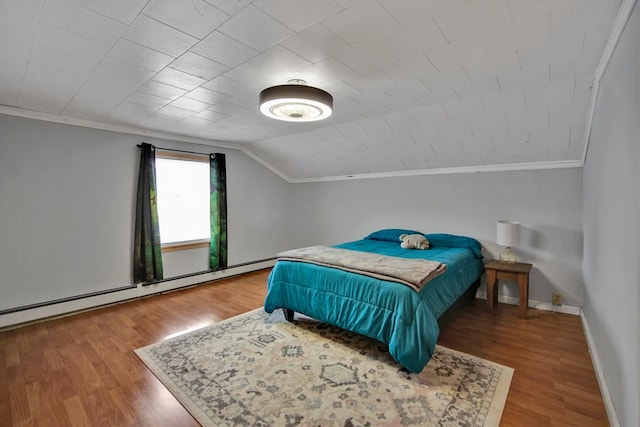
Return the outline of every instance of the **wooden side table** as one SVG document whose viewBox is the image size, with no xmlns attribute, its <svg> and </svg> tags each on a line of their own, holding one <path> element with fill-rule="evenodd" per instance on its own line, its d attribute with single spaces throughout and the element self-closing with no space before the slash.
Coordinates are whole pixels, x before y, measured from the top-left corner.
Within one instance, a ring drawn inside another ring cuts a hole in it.
<svg viewBox="0 0 640 427">
<path fill-rule="evenodd" d="M 497 281 L 501 279 L 506 280 L 512 280 L 517 282 L 519 287 L 519 299 L 520 319 L 526 319 L 527 317 L 529 286 L 529 274 L 533 264 L 525 263 L 504 263 L 497 260 L 492 260 L 485 264 L 485 269 L 487 273 L 487 305 L 489 309 L 494 309 L 494 303 L 497 303 Z"/>
</svg>

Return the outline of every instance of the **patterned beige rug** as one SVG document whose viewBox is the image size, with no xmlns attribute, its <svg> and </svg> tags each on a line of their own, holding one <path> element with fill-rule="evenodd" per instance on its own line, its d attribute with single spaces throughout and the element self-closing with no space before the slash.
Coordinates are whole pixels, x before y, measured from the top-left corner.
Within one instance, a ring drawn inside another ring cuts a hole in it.
<svg viewBox="0 0 640 427">
<path fill-rule="evenodd" d="M 259 309 L 210 326 L 136 350 L 137 354 L 158 378 L 201 424 L 207 426 L 237 425 L 258 426 L 397 426 L 401 425 L 440 426 L 498 426 L 514 369 L 439 346 L 423 373 L 411 374 L 390 357 L 385 346 L 377 341 L 308 319 L 301 319 L 292 324 L 285 321 L 279 309 L 270 315 Z"/>
</svg>

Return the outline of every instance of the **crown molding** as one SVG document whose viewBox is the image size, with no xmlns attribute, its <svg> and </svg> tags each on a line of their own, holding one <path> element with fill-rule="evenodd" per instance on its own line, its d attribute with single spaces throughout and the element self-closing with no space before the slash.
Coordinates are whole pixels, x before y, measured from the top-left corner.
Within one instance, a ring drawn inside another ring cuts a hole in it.
<svg viewBox="0 0 640 427">
<path fill-rule="evenodd" d="M 567 161 L 558 161 L 538 162 L 511 164 L 489 165 L 457 167 L 447 168 L 423 169 L 412 170 L 348 175 L 292 179 L 288 182 L 295 183 L 300 183 L 323 182 L 365 179 L 392 178 L 431 175 L 461 174 L 487 172 L 498 172 L 551 169 L 578 168 L 582 167 L 582 160 L 569 160 Z"/>
<path fill-rule="evenodd" d="M 582 159 L 582 166 L 584 166 L 587 156 L 595 111 L 600 86 L 600 82 L 609 64 L 626 25 L 632 13 L 637 0 L 623 0 L 615 20 L 608 39 L 595 71 L 594 75 L 592 93 L 591 99 L 588 111 L 584 142 L 584 149 Z"/>
<path fill-rule="evenodd" d="M 0 105 L 0 114 L 64 124 L 95 129 L 150 137 L 167 140 L 185 142 L 237 150 L 243 149 L 240 145 L 170 133 L 150 130 L 129 126 L 110 124 L 95 121 L 48 113 L 11 107 L 4 105 Z"/>
</svg>

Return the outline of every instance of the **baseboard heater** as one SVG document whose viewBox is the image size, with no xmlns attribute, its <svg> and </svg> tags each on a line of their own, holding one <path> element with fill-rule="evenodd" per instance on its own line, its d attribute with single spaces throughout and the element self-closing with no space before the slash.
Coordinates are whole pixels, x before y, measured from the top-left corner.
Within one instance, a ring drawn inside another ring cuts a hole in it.
<svg viewBox="0 0 640 427">
<path fill-rule="evenodd" d="M 68 297 L 31 304 L 2 310 L 0 310 L 0 316 L 13 313 L 40 308 L 52 305 L 71 302 L 92 297 L 100 296 L 129 290 L 136 289 L 139 284 L 132 284 L 125 286 Z M 190 273 L 150 282 L 141 283 L 142 286 L 158 285 L 159 284 L 215 272 L 219 272 L 250 265 L 274 260 L 277 258 L 274 257 L 232 265 L 222 269 L 210 270 L 206 270 Z M 171 291 L 223 279 L 224 278 L 232 277 L 232 275 L 210 280 L 206 280 L 202 282 L 190 284 L 177 288 L 172 288 Z"/>
</svg>

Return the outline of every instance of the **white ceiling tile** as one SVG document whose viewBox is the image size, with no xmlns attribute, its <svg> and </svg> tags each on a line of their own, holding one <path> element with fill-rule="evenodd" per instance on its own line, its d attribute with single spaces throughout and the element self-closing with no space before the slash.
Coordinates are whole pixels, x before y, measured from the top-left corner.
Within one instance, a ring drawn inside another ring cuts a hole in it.
<svg viewBox="0 0 640 427">
<path fill-rule="evenodd" d="M 195 117 L 215 122 L 218 121 L 228 118 L 228 116 L 222 113 L 216 111 L 210 110 L 205 110 L 193 116 Z"/>
<path fill-rule="evenodd" d="M 257 8 L 253 6 L 248 6 L 230 19 L 219 28 L 220 32 L 238 41 L 259 51 L 263 51 L 294 35 L 294 32 Z"/>
<path fill-rule="evenodd" d="M 540 89 L 544 88 L 549 84 L 552 72 L 556 72 L 555 76 L 558 78 L 565 78 L 567 70 L 560 67 L 560 64 L 553 68 L 546 64 L 541 64 L 535 67 L 530 67 L 521 72 L 516 71 L 508 72 L 500 72 L 496 74 L 496 81 L 501 91 L 506 91 L 517 90 L 525 87 L 531 90 Z"/>
<path fill-rule="evenodd" d="M 273 17 L 277 17 L 277 20 L 292 29 L 296 32 L 300 32 L 327 18 L 328 18 L 343 10 L 342 6 L 331 0 L 323 1 L 319 2 L 315 0 L 256 0 L 253 4 L 260 9 Z"/>
<path fill-rule="evenodd" d="M 286 83 L 286 81 L 280 81 L 276 75 L 270 73 L 266 70 L 249 62 L 243 64 L 231 69 L 223 75 L 240 83 L 247 88 L 253 88 L 256 99 L 260 90 L 273 85 Z"/>
<path fill-rule="evenodd" d="M 511 91 L 507 91 L 490 94 L 481 98 L 482 103 L 484 108 L 485 114 L 497 114 L 502 115 L 505 113 L 513 111 L 524 111 L 525 107 L 525 95 L 521 89 L 516 89 Z M 527 102 L 531 102 L 531 96 L 527 95 Z"/>
<path fill-rule="evenodd" d="M 442 104 L 435 104 L 433 105 L 428 105 L 417 107 L 411 110 L 414 116 L 421 125 L 428 124 L 435 124 L 444 121 L 450 121 L 450 119 L 447 112 Z"/>
<path fill-rule="evenodd" d="M 131 64 L 135 66 L 156 72 L 161 70 L 175 59 L 170 56 L 160 52 L 132 42 L 125 39 L 120 39 L 109 53 L 108 57 Z"/>
<path fill-rule="evenodd" d="M 549 65 L 548 78 L 549 82 L 553 82 L 555 81 L 574 77 L 579 70 L 579 59 L 566 58 L 566 59 L 561 60 L 554 62 Z"/>
<path fill-rule="evenodd" d="M 307 75 L 309 81 L 325 82 L 329 82 L 342 80 L 346 80 L 356 74 L 356 72 L 334 58 L 329 58 L 327 59 L 312 65 L 301 71 L 306 77 Z"/>
<path fill-rule="evenodd" d="M 370 44 L 372 40 L 383 40 L 387 35 L 392 34 L 400 28 L 397 22 L 376 0 L 363 0 L 357 4 L 343 11 L 324 21 L 323 24 L 330 30 L 353 47 L 358 47 L 364 45 Z"/>
<path fill-rule="evenodd" d="M 41 63 L 36 62 L 29 66 L 23 82 L 23 87 L 17 102 L 17 106 L 31 110 L 47 112 L 57 114 L 61 113 L 65 107 L 89 75 L 82 75 L 75 71 L 53 66 L 47 66 Z"/>
<path fill-rule="evenodd" d="M 406 2 L 399 2 L 396 0 L 380 0 L 380 3 L 389 14 L 404 28 L 409 28 L 424 25 L 426 21 L 430 19 L 432 14 L 437 12 L 433 6 L 433 2 L 416 1 Z"/>
<path fill-rule="evenodd" d="M 202 0 L 190 0 L 188 5 L 182 0 L 151 0 L 146 6 L 142 13 L 181 31 L 199 39 L 202 39 L 231 17 L 230 15 Z"/>
<path fill-rule="evenodd" d="M 176 99 L 181 96 L 187 93 L 187 90 L 168 85 L 157 81 L 150 80 L 138 88 L 138 91 L 144 93 L 172 100 Z"/>
<path fill-rule="evenodd" d="M 187 90 L 191 90 L 205 83 L 206 80 L 196 76 L 174 69 L 170 67 L 167 67 L 154 76 L 152 80 L 182 89 Z"/>
<path fill-rule="evenodd" d="M 394 147 L 400 148 L 401 147 L 413 147 L 421 145 L 413 138 L 413 134 L 409 131 L 416 126 L 411 126 L 407 129 L 391 130 L 383 133 L 384 138 L 388 141 L 388 145 Z"/>
<path fill-rule="evenodd" d="M 533 2 L 529 0 L 508 0 L 508 5 L 511 16 L 513 19 L 513 23 L 518 25 L 533 21 L 538 22 L 545 20 L 549 20 L 551 11 L 551 0 L 542 0 Z"/>
<path fill-rule="evenodd" d="M 195 44 L 199 40 L 191 36 L 162 23 L 143 15 L 139 15 L 131 26 L 127 30 L 124 34 L 123 38 L 150 48 L 174 57 L 178 57 Z"/>
<path fill-rule="evenodd" d="M 145 119 L 158 109 L 146 104 L 141 104 L 128 101 L 124 101 L 118 105 L 112 110 L 109 113 L 109 117 L 116 119 L 121 123 L 130 124 L 135 124 L 137 121 Z"/>
<path fill-rule="evenodd" d="M 232 104 L 228 102 L 222 102 L 214 105 L 209 109 L 226 115 L 231 117 L 232 116 L 245 113 L 249 111 L 248 109 L 238 105 Z"/>
<path fill-rule="evenodd" d="M 78 5 L 68 0 L 47 0 L 44 4 L 39 21 L 48 23 L 55 27 L 74 34 L 102 43 L 109 45 L 113 45 L 126 29 L 126 25 L 121 22 L 115 20 Z"/>
<path fill-rule="evenodd" d="M 61 62 L 65 59 L 56 59 L 57 55 L 70 59 L 74 58 L 78 60 L 92 63 L 94 66 L 101 61 L 104 56 L 109 50 L 110 46 L 105 45 L 78 35 L 69 33 L 58 29 L 47 24 L 40 24 L 32 49 L 48 57 L 46 58 L 55 62 Z"/>
<path fill-rule="evenodd" d="M 352 138 L 367 137 L 368 135 L 362 127 L 356 122 L 350 122 L 344 123 L 335 127 L 341 135 L 345 138 Z"/>
<path fill-rule="evenodd" d="M 14 43 L 25 43 L 29 47 L 37 28 L 41 8 L 44 0 L 33 1 L 15 0 L 4 0 L 0 2 L 0 39 L 4 42 L 10 40 Z"/>
<path fill-rule="evenodd" d="M 190 50 L 219 63 L 221 63 L 230 67 L 234 67 L 257 55 L 259 52 L 235 40 L 222 33 L 215 31 L 204 39 Z"/>
<path fill-rule="evenodd" d="M 152 76 L 153 72 L 118 61 L 105 59 L 98 66 L 91 76 L 64 110 L 64 114 L 85 118 L 90 117 L 97 120 L 100 115 L 106 114 L 144 83 Z"/>
<path fill-rule="evenodd" d="M 485 78 L 481 79 L 465 84 L 460 85 L 456 85 L 454 88 L 456 92 L 461 98 L 476 97 L 482 97 L 482 96 L 497 92 L 501 90 L 500 86 L 498 84 L 498 80 L 494 77 L 489 78 Z"/>
<path fill-rule="evenodd" d="M 131 94 L 125 101 L 148 106 L 154 111 L 170 103 L 172 100 L 165 98 L 141 92 L 136 91 Z"/>
<path fill-rule="evenodd" d="M 206 83 L 203 87 L 217 92 L 226 94 L 232 97 L 232 94 L 236 94 L 246 89 L 244 87 L 241 83 L 226 76 L 222 75 L 215 78 Z"/>
<path fill-rule="evenodd" d="M 571 130 L 570 135 L 569 145 L 572 150 L 576 150 L 580 151 L 580 156 L 575 158 L 578 158 L 582 156 L 582 151 L 584 147 L 585 143 L 584 136 L 585 138 L 585 127 L 583 123 L 579 123 L 581 124 L 571 127 L 570 130 Z"/>
<path fill-rule="evenodd" d="M 396 100 L 401 100 L 407 109 L 415 107 L 410 104 L 409 99 L 428 94 L 429 90 L 419 81 L 412 79 L 402 79 L 392 84 L 381 87 L 381 90 Z"/>
<path fill-rule="evenodd" d="M 171 68 L 173 68 L 202 78 L 208 80 L 220 75 L 229 69 L 229 67 L 189 51 L 184 53 L 181 57 L 177 59 L 171 64 Z"/>
<path fill-rule="evenodd" d="M 178 119 L 184 119 L 193 116 L 195 113 L 192 111 L 181 108 L 172 105 L 168 105 L 156 111 L 154 115 L 166 116 L 171 117 Z"/>
<path fill-rule="evenodd" d="M 107 1 L 101 0 L 74 0 L 79 4 L 98 13 L 124 23 L 128 25 L 132 23 L 148 1 L 149 0 L 111 0 Z"/>
<path fill-rule="evenodd" d="M 222 102 L 229 98 L 229 95 L 207 89 L 203 87 L 199 87 L 191 91 L 186 94 L 185 97 L 196 100 L 206 103 L 210 104 L 214 104 Z"/>
<path fill-rule="evenodd" d="M 581 70 L 591 70 L 595 68 L 603 52 L 608 36 L 608 31 L 603 29 L 596 30 L 592 30 L 585 33 L 583 47 L 581 53 Z"/>
<path fill-rule="evenodd" d="M 427 84 L 423 82 L 428 89 L 428 93 L 425 94 L 421 93 L 416 95 L 416 97 L 419 101 L 425 105 L 441 104 L 449 101 L 462 98 L 455 92 L 453 87 L 449 86 L 445 84 L 438 84 L 434 85 L 433 83 Z"/>
<path fill-rule="evenodd" d="M 183 97 L 181 97 L 171 103 L 172 106 L 177 107 L 198 113 L 204 111 L 211 105 L 194 99 Z"/>
<path fill-rule="evenodd" d="M 471 118 L 484 116 L 484 110 L 479 98 L 462 98 L 464 99 L 450 101 L 444 104 L 444 106 L 452 122 L 457 124 L 464 123 Z"/>
<path fill-rule="evenodd" d="M 19 93 L 22 86 L 23 77 L 27 68 L 29 56 L 29 51 L 7 44 L 0 40 L 0 57 L 3 58 L 3 64 L 0 68 L 0 104 L 9 105 L 16 105 Z"/>
<path fill-rule="evenodd" d="M 410 110 L 408 111 L 397 111 L 389 113 L 383 115 L 384 119 L 393 130 L 397 130 L 410 128 L 419 126 L 419 122 Z"/>
<path fill-rule="evenodd" d="M 453 69 L 452 69 L 424 77 L 418 77 L 418 80 L 430 91 L 435 92 L 444 89 L 444 88 L 449 89 L 469 83 L 469 78 L 462 68 L 458 67 Z"/>
<path fill-rule="evenodd" d="M 480 137 L 478 138 L 473 138 L 462 142 L 461 144 L 463 151 L 465 155 L 477 158 L 481 158 L 482 153 L 493 151 L 493 148 L 490 137 Z"/>
<path fill-rule="evenodd" d="M 576 76 L 574 87 L 575 87 L 574 93 L 572 99 L 572 103 L 585 103 L 590 102 L 593 89 L 594 77 L 592 74 L 583 74 Z"/>
<path fill-rule="evenodd" d="M 82 79 L 82 82 L 88 78 L 98 65 L 98 62 L 91 61 L 86 59 L 75 57 L 62 52 L 58 52 L 50 50 L 38 48 L 34 48 L 31 54 L 28 68 L 34 71 L 39 68 L 38 74 L 42 74 L 45 72 L 59 72 L 73 74 L 75 79 Z"/>
<path fill-rule="evenodd" d="M 319 62 L 330 57 L 335 56 L 341 52 L 351 49 L 347 43 L 338 37 L 321 24 L 317 24 L 300 33 L 293 36 L 282 42 L 281 44 L 292 51 L 311 62 Z"/>
<path fill-rule="evenodd" d="M 448 142 L 457 144 L 461 141 L 466 140 L 473 138 L 472 130 L 470 126 L 466 125 L 465 126 L 466 122 L 461 124 L 459 123 L 451 123 L 444 122 L 435 125 L 441 136 L 444 142 Z"/>
<path fill-rule="evenodd" d="M 240 11 L 253 2 L 253 0 L 205 0 L 210 4 L 222 10 L 231 15 L 234 15 Z"/>
<path fill-rule="evenodd" d="M 391 129 L 386 121 L 382 117 L 378 116 L 375 116 L 364 119 L 357 121 L 358 124 L 368 135 L 390 131 Z"/>
<path fill-rule="evenodd" d="M 377 72 L 381 69 L 386 68 L 392 68 L 397 65 L 402 65 L 389 49 L 375 41 L 373 41 L 357 48 L 342 49 L 339 53 L 335 54 L 335 58 L 343 64 L 353 70 L 360 73 L 367 74 Z"/>
<path fill-rule="evenodd" d="M 482 156 L 482 164 L 489 165 L 499 165 L 513 163 L 513 159 L 511 153 L 503 152 L 483 152 L 481 158 Z"/>
<path fill-rule="evenodd" d="M 333 127 L 324 127 L 317 130 L 316 132 L 320 138 L 321 138 L 326 141 L 329 140 L 333 140 L 342 138 L 343 136 L 344 135 L 340 134 L 336 128 L 332 126 Z"/>
<path fill-rule="evenodd" d="M 290 75 L 295 72 L 299 72 L 305 68 L 309 67 L 312 63 L 288 49 L 280 45 L 277 45 L 272 48 L 253 58 L 249 62 L 274 74 L 283 73 Z"/>
<path fill-rule="evenodd" d="M 620 0 L 603 0 L 601 1 L 589 1 L 584 7 L 584 26 L 588 29 L 610 28 L 615 18 L 618 11 L 618 8 L 621 2 Z"/>
</svg>

